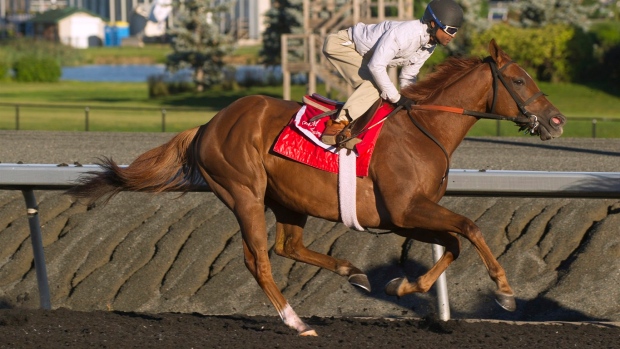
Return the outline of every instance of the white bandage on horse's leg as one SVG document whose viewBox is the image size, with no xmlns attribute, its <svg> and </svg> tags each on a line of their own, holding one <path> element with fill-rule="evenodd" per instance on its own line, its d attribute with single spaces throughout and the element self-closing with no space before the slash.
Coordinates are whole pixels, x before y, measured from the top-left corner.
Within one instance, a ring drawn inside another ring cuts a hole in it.
<svg viewBox="0 0 620 349">
<path fill-rule="evenodd" d="M 283 322 L 290 327 L 295 329 L 299 331 L 307 327 L 305 323 L 301 320 L 291 306 L 287 303 L 283 310 L 279 314 Z"/>
<path fill-rule="evenodd" d="M 306 336 L 315 336 L 317 335 L 315 331 L 301 320 L 289 304 L 287 303 L 283 310 L 279 313 L 284 323 L 290 327 L 296 329 L 299 335 Z"/>
</svg>

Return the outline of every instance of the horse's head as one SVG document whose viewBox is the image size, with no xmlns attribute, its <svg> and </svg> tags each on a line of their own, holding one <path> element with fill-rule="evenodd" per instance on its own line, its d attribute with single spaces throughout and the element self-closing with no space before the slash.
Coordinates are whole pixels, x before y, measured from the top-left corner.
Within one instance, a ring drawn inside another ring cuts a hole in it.
<svg viewBox="0 0 620 349">
<path fill-rule="evenodd" d="M 566 119 L 561 113 L 546 97 L 540 90 L 529 74 L 517 64 L 513 62 L 509 56 L 501 50 L 493 39 L 489 44 L 490 62 L 491 69 L 493 73 L 494 85 L 493 97 L 489 102 L 489 108 L 492 113 L 508 116 L 515 116 L 513 121 L 520 125 L 522 129 L 534 135 L 539 135 L 541 140 L 547 140 L 561 136 Z"/>
</svg>

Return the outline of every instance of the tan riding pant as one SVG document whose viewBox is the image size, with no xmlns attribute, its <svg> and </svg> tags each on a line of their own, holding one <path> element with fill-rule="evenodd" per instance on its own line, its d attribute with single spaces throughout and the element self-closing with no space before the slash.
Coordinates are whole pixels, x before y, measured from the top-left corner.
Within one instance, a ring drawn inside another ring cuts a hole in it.
<svg viewBox="0 0 620 349">
<path fill-rule="evenodd" d="M 367 111 L 380 97 L 380 93 L 372 81 L 372 76 L 367 67 L 367 59 L 364 59 L 355 49 L 355 45 L 350 38 L 347 30 L 342 30 L 335 34 L 331 34 L 326 38 L 323 49 L 323 53 L 341 75 L 355 90 L 348 98 L 343 108 L 345 112 L 341 112 L 336 121 L 343 121 L 347 120 L 347 116 L 352 120 L 357 119 Z"/>
</svg>

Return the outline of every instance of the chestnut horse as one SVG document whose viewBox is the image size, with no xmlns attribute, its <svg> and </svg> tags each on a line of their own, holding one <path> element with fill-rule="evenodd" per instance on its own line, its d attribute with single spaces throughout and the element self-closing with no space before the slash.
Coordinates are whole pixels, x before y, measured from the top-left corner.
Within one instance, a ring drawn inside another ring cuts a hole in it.
<svg viewBox="0 0 620 349">
<path fill-rule="evenodd" d="M 485 242 L 479 228 L 469 219 L 438 205 L 447 187 L 446 177 L 450 157 L 479 117 L 493 116 L 514 121 L 545 140 L 560 136 L 566 119 L 540 91 L 531 77 L 492 41 L 489 45 L 490 58 L 451 59 L 438 66 L 437 70 L 425 79 L 402 93 L 420 104 L 413 111 L 400 110 L 387 120 L 377 141 L 367 177 L 357 178 L 357 210 L 359 223 L 364 227 L 386 229 L 405 237 L 446 247 L 444 254 L 430 270 L 413 282 L 403 278 L 394 279 L 385 288 L 389 295 L 402 296 L 415 292 L 426 292 L 460 253 L 460 235 L 474 245 L 496 286 L 496 300 L 504 309 L 514 310 L 516 306 L 513 291 L 502 268 Z M 206 124 L 180 133 L 167 143 L 141 155 L 127 167 L 120 167 L 110 159 L 103 159 L 103 171 L 91 173 L 69 192 L 73 196 L 94 200 L 124 191 L 164 192 L 169 191 L 189 191 L 205 184 L 236 215 L 242 236 L 245 264 L 274 306 L 284 323 L 303 335 L 316 335 L 315 331 L 300 319 L 284 297 L 272 277 L 265 217 L 266 206 L 273 210 L 277 222 L 274 250 L 278 255 L 324 268 L 348 278 L 350 283 L 368 290 L 370 285 L 365 274 L 350 262 L 309 250 L 303 245 L 302 234 L 308 215 L 340 222 L 337 188 L 337 174 L 322 171 L 281 157 L 271 150 L 277 137 L 300 107 L 299 103 L 262 96 L 247 96 L 236 101 L 221 111 Z"/>
</svg>

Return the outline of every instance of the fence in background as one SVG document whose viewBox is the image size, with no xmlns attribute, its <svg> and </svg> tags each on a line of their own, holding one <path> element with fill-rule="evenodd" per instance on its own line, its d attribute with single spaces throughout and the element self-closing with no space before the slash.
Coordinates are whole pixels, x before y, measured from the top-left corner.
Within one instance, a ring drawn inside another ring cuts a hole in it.
<svg viewBox="0 0 620 349">
<path fill-rule="evenodd" d="M 531 171 L 490 171 L 451 169 L 449 175 L 446 195 L 459 196 L 501 196 L 599 198 L 620 198 L 620 172 L 553 172 Z M 41 308 L 51 310 L 51 301 L 38 212 L 38 205 L 33 190 L 60 190 L 69 188 L 74 185 L 79 176 L 87 172 L 100 170 L 97 165 L 63 166 L 44 164 L 35 165 L 23 164 L 0 164 L 0 189 L 9 190 L 21 190 L 25 198 L 30 230 Z M 436 282 L 439 316 L 443 320 L 448 320 L 450 316 L 449 304 L 445 272 Z M 443 246 L 433 245 L 433 258 L 436 263 L 443 253 Z"/>
<path fill-rule="evenodd" d="M 169 121 L 167 119 L 169 113 L 190 112 L 202 112 L 206 113 L 213 112 L 213 110 L 205 108 L 175 107 L 158 108 L 156 107 L 126 107 L 104 106 L 87 106 L 44 104 L 28 104 L 4 103 L 0 102 L 0 107 L 8 107 L 13 109 L 14 130 L 21 130 L 21 118 L 20 114 L 23 109 L 30 108 L 48 108 L 59 109 L 78 110 L 83 112 L 83 131 L 91 131 L 91 112 L 99 110 L 107 110 L 127 112 L 143 112 L 152 113 L 154 119 L 158 118 L 161 122 L 160 132 L 165 132 L 171 130 L 167 125 Z M 592 138 L 597 138 L 599 132 L 599 128 L 606 123 L 612 123 L 620 126 L 620 118 L 600 118 L 578 117 L 569 117 L 569 122 L 585 122 L 590 124 L 590 133 Z M 497 120 L 496 123 L 495 136 L 502 136 L 502 129 L 514 129 L 514 125 L 512 124 Z M 143 131 L 137 129 L 134 131 Z M 0 118 L 3 117 L 0 113 Z"/>
<path fill-rule="evenodd" d="M 20 130 L 22 116 L 20 115 L 23 109 L 28 108 L 46 108 L 76 110 L 83 111 L 83 118 L 84 131 L 91 131 L 91 112 L 98 110 L 118 111 L 129 112 L 143 112 L 152 113 L 154 118 L 159 118 L 161 121 L 161 132 L 167 132 L 167 116 L 169 112 L 202 112 L 207 113 L 212 111 L 206 108 L 174 107 L 159 108 L 155 107 L 126 107 L 104 106 L 86 106 L 45 104 L 32 104 L 0 103 L 1 107 L 14 107 L 14 130 Z"/>
</svg>

